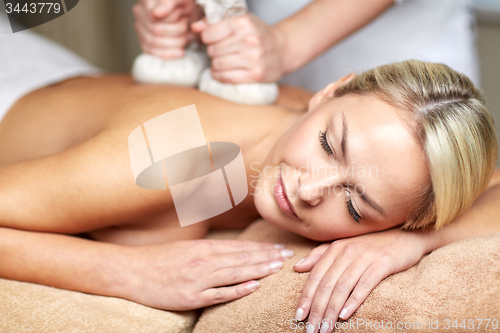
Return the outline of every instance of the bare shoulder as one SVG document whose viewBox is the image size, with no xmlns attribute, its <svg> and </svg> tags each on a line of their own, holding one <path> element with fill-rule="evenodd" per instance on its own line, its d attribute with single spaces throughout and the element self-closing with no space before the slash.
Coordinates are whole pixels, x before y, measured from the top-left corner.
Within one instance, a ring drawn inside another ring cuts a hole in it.
<svg viewBox="0 0 500 333">
<path fill-rule="evenodd" d="M 309 101 L 314 94 L 313 92 L 297 87 L 286 85 L 280 85 L 279 89 L 280 93 L 276 105 L 299 111 L 306 111 L 308 106 Z"/>
</svg>

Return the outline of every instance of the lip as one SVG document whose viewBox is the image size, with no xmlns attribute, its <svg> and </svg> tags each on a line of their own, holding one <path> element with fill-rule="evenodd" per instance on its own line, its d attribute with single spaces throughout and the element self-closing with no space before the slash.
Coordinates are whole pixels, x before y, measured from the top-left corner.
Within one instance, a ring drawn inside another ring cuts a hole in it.
<svg viewBox="0 0 500 333">
<path fill-rule="evenodd" d="M 273 189 L 274 194 L 279 207 L 286 214 L 292 217 L 298 218 L 298 217 L 294 211 L 293 206 L 289 200 L 288 197 L 286 193 L 286 189 L 283 183 L 282 179 L 281 174 L 280 174 Z"/>
</svg>

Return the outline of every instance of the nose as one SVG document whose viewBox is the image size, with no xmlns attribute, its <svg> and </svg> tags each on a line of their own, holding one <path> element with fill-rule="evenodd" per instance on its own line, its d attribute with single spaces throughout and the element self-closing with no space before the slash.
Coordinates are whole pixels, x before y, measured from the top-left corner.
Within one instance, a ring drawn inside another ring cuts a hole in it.
<svg viewBox="0 0 500 333">
<path fill-rule="evenodd" d="M 299 175 L 298 184 L 298 197 L 302 200 L 309 203 L 312 207 L 318 205 L 325 197 L 342 191 L 343 187 L 344 177 L 338 174 L 320 175 L 315 175 L 310 172 Z"/>
</svg>

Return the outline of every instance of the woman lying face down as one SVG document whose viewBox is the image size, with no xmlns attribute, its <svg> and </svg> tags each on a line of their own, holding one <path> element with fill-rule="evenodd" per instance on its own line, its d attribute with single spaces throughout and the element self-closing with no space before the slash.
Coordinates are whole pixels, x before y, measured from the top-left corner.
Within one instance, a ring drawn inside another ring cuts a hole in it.
<svg viewBox="0 0 500 333">
<path fill-rule="evenodd" d="M 318 247 L 293 267 L 300 272 L 311 271 L 297 306 L 295 320 L 303 320 L 308 317 L 308 333 L 330 333 L 338 317 L 346 321 L 363 302 L 374 287 L 386 276 L 412 267 L 425 254 L 440 246 L 433 238 L 438 234 L 443 245 L 453 239 L 468 237 L 473 228 L 470 223 L 478 219 L 469 215 L 446 228 L 442 228 L 463 213 L 489 184 L 497 157 L 497 139 L 492 118 L 479 93 L 468 79 L 443 65 L 409 61 L 380 67 L 356 77 L 346 77 L 344 82 L 333 83 L 314 96 L 305 115 L 279 139 L 262 168 L 255 192 L 255 206 L 265 219 L 279 227 L 318 241 L 338 240 Z M 376 233 L 400 225 L 410 230 L 431 225 L 442 231 L 406 231 L 395 229 Z"/>
<path fill-rule="evenodd" d="M 382 279 L 415 265 L 424 254 L 454 241 L 500 230 L 500 223 L 488 217 L 500 198 L 500 189 L 491 186 L 478 200 L 474 201 L 487 186 L 495 166 L 497 146 L 493 121 L 478 92 L 467 78 L 443 65 L 408 61 L 380 67 L 356 77 L 350 76 L 329 85 L 310 100 L 308 112 L 288 109 L 282 105 L 251 107 L 232 104 L 191 89 L 135 84 L 127 78 L 74 79 L 33 92 L 18 102 L 0 124 L 0 254 L 8 254 L 0 264 L 0 277 L 101 295 L 125 298 L 149 306 L 171 310 L 189 310 L 244 297 L 258 288 L 258 279 L 277 272 L 292 253 L 268 243 L 201 239 L 209 228 L 244 227 L 260 216 L 279 227 L 319 241 L 337 241 L 320 245 L 294 267 L 297 272 L 311 271 L 315 278 L 307 281 L 295 315 L 300 321 L 309 314 L 309 321 L 347 319 Z M 207 141 L 233 142 L 241 147 L 249 182 L 250 195 L 234 208 L 209 220 L 180 228 L 170 191 L 142 189 L 135 184 L 131 171 L 127 139 L 132 130 L 149 119 L 195 102 Z M 84 234 L 95 241 L 70 235 Z M 437 231 L 422 226 L 435 225 Z M 410 230 L 392 228 L 401 225 Z M 467 210 L 474 203 L 475 209 Z"/>
<path fill-rule="evenodd" d="M 443 65 L 410 61 L 380 67 L 356 77 L 352 75 L 330 85 L 315 95 L 309 105 L 309 111 L 279 139 L 266 161 L 254 193 L 256 207 L 264 218 L 277 226 L 318 241 L 340 239 L 387 229 L 400 225 L 410 229 L 434 224 L 437 229 L 448 223 L 469 207 L 482 190 L 486 188 L 494 168 L 497 151 L 496 135 L 492 118 L 478 92 L 467 78 Z"/>
</svg>

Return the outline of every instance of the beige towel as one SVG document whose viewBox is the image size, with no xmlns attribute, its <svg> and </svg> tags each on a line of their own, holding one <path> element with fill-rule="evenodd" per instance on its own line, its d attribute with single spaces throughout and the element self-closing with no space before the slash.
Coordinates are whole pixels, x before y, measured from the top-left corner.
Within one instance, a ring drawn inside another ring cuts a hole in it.
<svg viewBox="0 0 500 333">
<path fill-rule="evenodd" d="M 0 332 L 10 333 L 83 332 L 87 333 L 91 332 L 102 333 L 107 332 L 126 333 L 186 333 L 191 332 L 198 315 L 194 311 L 182 312 L 164 311 L 147 307 L 133 302 L 117 298 L 98 296 L 60 289 L 29 283 L 0 279 Z"/>
<path fill-rule="evenodd" d="M 485 330 L 485 320 L 478 329 L 479 319 L 496 319 L 500 329 L 500 238 L 500 232 L 454 243 L 437 250 L 426 256 L 415 266 L 408 270 L 388 277 L 377 286 L 358 310 L 344 325 L 344 328 L 333 332 L 392 332 L 397 331 L 420 332 L 495 332 L 490 321 L 489 330 Z M 284 267 L 278 272 L 260 280 L 261 286 L 257 291 L 243 298 L 227 303 L 206 308 L 195 327 L 194 333 L 223 332 L 305 332 L 305 328 L 299 329 L 293 320 L 296 306 L 308 273 L 296 273 L 292 266 L 318 244 L 267 223 L 261 220 L 252 224 L 240 235 L 240 239 L 275 242 L 284 244 L 295 251 L 294 257 L 284 262 Z M 464 319 L 467 326 L 474 322 L 474 329 L 464 329 L 459 327 Z M 457 318 L 458 330 L 452 326 Z M 398 323 L 403 326 L 401 330 L 396 330 Z M 388 328 L 388 321 L 393 328 Z"/>
<path fill-rule="evenodd" d="M 190 333 L 201 311 L 188 311 L 184 312 L 166 311 L 151 308 L 129 301 L 117 298 L 98 296 L 54 288 L 36 284 L 0 279 L 0 333 L 27 333 L 58 332 L 71 333 L 90 332 L 103 333 L 107 332 L 120 333 Z M 208 234 L 206 238 L 217 239 L 228 239 L 235 238 L 242 230 L 216 230 Z"/>
</svg>

